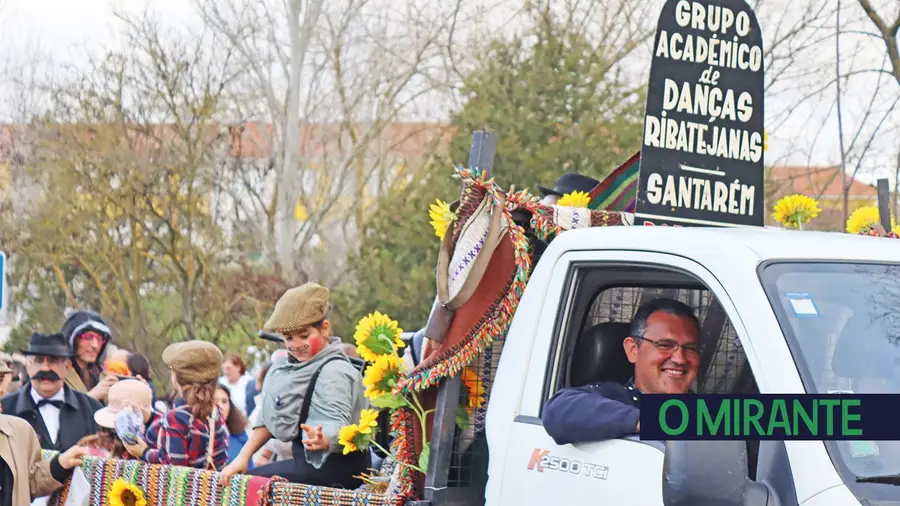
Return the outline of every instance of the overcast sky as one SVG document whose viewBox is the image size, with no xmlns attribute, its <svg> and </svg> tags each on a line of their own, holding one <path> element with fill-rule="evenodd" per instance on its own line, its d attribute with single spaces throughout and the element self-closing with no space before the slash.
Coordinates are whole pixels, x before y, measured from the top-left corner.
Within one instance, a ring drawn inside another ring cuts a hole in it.
<svg viewBox="0 0 900 506">
<path fill-rule="evenodd" d="M 76 62 L 82 59 L 85 45 L 96 47 L 117 48 L 121 43 L 114 30 L 113 6 L 119 9 L 140 10 L 147 0 L 0 0 L 1 51 L 21 53 L 30 44 L 38 44 L 58 61 Z M 809 162 L 814 165 L 836 164 L 839 160 L 838 139 L 835 117 L 830 107 L 832 96 L 827 103 L 813 103 L 796 114 L 793 120 L 784 125 L 777 131 L 770 131 L 770 148 L 766 156 L 767 161 L 777 160 L 781 163 L 805 165 Z M 873 171 L 877 166 L 884 177 L 895 166 L 897 153 L 900 148 L 900 111 L 888 117 L 885 127 L 890 134 L 881 136 L 865 171 L 864 180 L 874 179 Z M 849 131 L 857 125 L 868 100 L 872 84 L 857 80 L 844 105 L 845 122 Z M 180 22 L 199 23 L 191 0 L 152 0 L 152 9 L 165 14 L 165 19 Z M 787 94 L 776 97 L 766 97 L 767 120 L 774 112 L 790 106 L 793 98 Z M 881 0 L 876 3 L 888 17 L 897 12 L 898 0 Z M 896 97 L 900 92 L 896 83 L 889 82 L 881 99 Z M 833 41 L 821 48 L 823 54 L 834 54 Z M 817 141 L 813 142 L 814 133 L 821 124 L 825 125 Z M 878 47 L 862 48 L 878 58 Z M 759 17 L 765 33 L 767 20 Z M 661 6 L 664 0 L 652 0 Z M 782 2 L 788 0 L 767 0 L 771 2 Z"/>
</svg>

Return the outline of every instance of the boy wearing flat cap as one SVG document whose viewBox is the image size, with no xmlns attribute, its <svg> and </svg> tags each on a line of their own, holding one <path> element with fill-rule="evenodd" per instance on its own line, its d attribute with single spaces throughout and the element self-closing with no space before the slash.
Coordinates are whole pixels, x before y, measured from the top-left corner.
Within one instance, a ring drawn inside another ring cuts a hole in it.
<svg viewBox="0 0 900 506">
<path fill-rule="evenodd" d="M 252 456 L 271 438 L 292 443 L 292 458 L 257 467 L 248 473 L 257 476 L 279 476 L 295 483 L 324 486 L 341 486 L 352 489 L 362 485 L 358 476 L 367 470 L 371 464 L 369 452 L 355 452 L 344 455 L 340 450 L 338 435 L 341 428 L 358 420 L 362 409 L 366 408 L 361 375 L 349 360 L 339 339 L 330 335 L 330 322 L 326 319 L 329 308 L 329 289 L 315 283 L 307 283 L 287 291 L 278 301 L 272 315 L 264 326 L 265 331 L 283 335 L 288 356 L 273 363 L 264 381 L 259 413 L 252 434 L 239 455 L 223 471 L 224 477 L 246 472 Z"/>
<path fill-rule="evenodd" d="M 134 445 L 126 445 L 127 452 L 147 463 L 175 465 L 211 470 L 220 470 L 226 465 L 228 439 L 225 422 L 215 405 L 214 395 L 224 356 L 217 346 L 205 341 L 193 340 L 170 345 L 163 352 L 162 359 L 172 372 L 171 379 L 173 388 L 186 403 L 173 408 L 155 422 L 156 426 L 147 432 L 157 433 L 158 444 L 156 448 L 148 447 L 146 443 L 140 440 Z"/>
</svg>

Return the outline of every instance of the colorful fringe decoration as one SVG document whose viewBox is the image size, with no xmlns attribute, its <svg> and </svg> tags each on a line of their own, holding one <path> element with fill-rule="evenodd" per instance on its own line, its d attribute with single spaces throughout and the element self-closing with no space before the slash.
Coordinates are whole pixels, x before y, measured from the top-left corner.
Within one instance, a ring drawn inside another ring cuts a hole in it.
<svg viewBox="0 0 900 506">
<path fill-rule="evenodd" d="M 618 167 L 590 192 L 591 201 L 588 208 L 607 211 L 629 212 L 634 213 L 640 172 L 640 152 L 639 151 Z"/>
<path fill-rule="evenodd" d="M 234 476 L 226 486 L 218 481 L 218 473 L 187 467 L 149 464 L 137 460 L 103 459 L 96 457 L 84 457 L 81 468 L 91 485 L 90 506 L 105 506 L 113 482 L 118 478 L 122 478 L 138 486 L 144 492 L 149 504 L 164 504 L 168 506 L 191 506 L 200 504 L 222 506 L 255 506 L 264 504 L 262 492 L 269 478 L 248 476 Z M 63 506 L 67 499 L 70 482 L 50 498 L 49 506 Z M 52 458 L 57 453 L 44 451 L 43 455 L 45 459 Z"/>
<path fill-rule="evenodd" d="M 389 491 L 398 497 L 409 498 L 414 495 L 416 471 L 403 464 L 415 465 L 417 461 L 413 438 L 414 428 L 417 421 L 411 409 L 407 407 L 403 407 L 394 410 L 391 414 L 391 433 L 393 437 L 391 444 L 390 451 L 397 461 Z"/>
<path fill-rule="evenodd" d="M 490 345 L 494 339 L 505 336 L 531 270 L 530 246 L 522 228 L 514 224 L 508 206 L 503 209 L 504 217 L 509 227 L 507 232 L 512 240 L 516 267 L 514 276 L 504 298 L 487 313 L 464 341 L 443 353 L 438 362 L 430 367 L 415 371 L 400 381 L 397 387 L 404 394 L 423 391 L 435 385 L 442 379 L 456 376 Z M 495 198 L 499 190 L 494 184 L 492 179 L 485 181 L 483 177 L 471 177 L 472 171 L 462 170 L 458 172 L 466 187 L 485 188 L 487 192 L 486 198 Z"/>
<path fill-rule="evenodd" d="M 364 506 L 400 506 L 401 498 L 394 496 L 374 494 L 361 490 L 347 490 L 290 483 L 282 479 L 240 475 L 232 477 L 227 484 L 220 482 L 218 473 L 188 467 L 150 464 L 137 460 L 103 459 L 96 457 L 84 457 L 81 468 L 91 485 L 89 506 L 107 506 L 110 489 L 114 481 L 120 477 L 142 489 L 149 505 L 182 506 L 290 506 L 313 505 Z M 49 506 L 63 506 L 66 502 L 71 482 L 50 497 Z M 59 452 L 43 450 L 42 455 L 44 459 L 51 459 Z"/>
<path fill-rule="evenodd" d="M 554 207 L 541 204 L 525 190 L 509 194 L 507 204 L 510 211 L 521 209 L 527 211 L 532 215 L 530 225 L 536 238 L 548 242 L 566 230 L 555 221 Z M 623 214 L 618 212 L 599 210 L 590 210 L 590 227 L 623 225 Z"/>
</svg>

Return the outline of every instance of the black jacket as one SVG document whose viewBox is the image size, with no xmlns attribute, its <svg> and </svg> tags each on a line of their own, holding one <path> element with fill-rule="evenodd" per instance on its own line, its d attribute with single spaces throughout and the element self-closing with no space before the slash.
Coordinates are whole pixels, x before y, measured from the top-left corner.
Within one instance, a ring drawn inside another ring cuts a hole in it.
<svg viewBox="0 0 900 506">
<path fill-rule="evenodd" d="M 64 385 L 64 403 L 60 411 L 60 427 L 56 445 L 52 442 L 42 418 L 31 395 L 31 384 L 27 384 L 17 392 L 6 395 L 0 401 L 3 414 L 19 417 L 29 422 L 37 434 L 42 449 L 64 451 L 73 446 L 85 436 L 94 434 L 97 429 L 94 419 L 94 413 L 103 407 L 97 400 Z"/>
</svg>

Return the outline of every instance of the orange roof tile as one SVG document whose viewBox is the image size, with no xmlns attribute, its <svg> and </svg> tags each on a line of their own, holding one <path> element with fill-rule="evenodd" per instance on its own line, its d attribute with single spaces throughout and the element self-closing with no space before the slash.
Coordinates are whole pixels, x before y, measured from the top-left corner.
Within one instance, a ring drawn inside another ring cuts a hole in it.
<svg viewBox="0 0 900 506">
<path fill-rule="evenodd" d="M 816 198 L 834 199 L 842 196 L 842 179 L 839 167 L 815 167 L 779 166 L 770 169 L 767 179 L 766 184 L 772 187 L 775 192 L 780 194 L 797 193 Z M 870 197 L 877 198 L 877 188 L 853 178 L 849 183 L 850 189 L 849 194 L 856 197 Z"/>
</svg>

